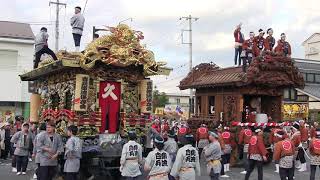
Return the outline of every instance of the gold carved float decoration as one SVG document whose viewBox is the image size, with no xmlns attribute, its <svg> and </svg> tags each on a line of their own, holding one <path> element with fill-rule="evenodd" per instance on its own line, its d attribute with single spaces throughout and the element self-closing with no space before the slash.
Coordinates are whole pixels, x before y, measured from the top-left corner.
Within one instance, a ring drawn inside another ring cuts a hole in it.
<svg viewBox="0 0 320 180">
<path fill-rule="evenodd" d="M 151 50 L 146 49 L 146 47 L 142 45 L 140 41 L 144 38 L 142 32 L 133 30 L 128 26 L 124 24 L 120 24 L 116 27 L 106 27 L 106 30 L 110 31 L 110 34 L 102 36 L 96 39 L 90 43 L 82 53 L 69 52 L 65 51 L 60 51 L 56 54 L 59 60 L 68 60 L 78 62 L 81 68 L 88 70 L 92 69 L 96 64 L 96 62 L 100 61 L 108 65 L 116 66 L 121 67 L 126 67 L 132 65 L 143 65 L 144 75 L 148 76 L 155 75 L 168 75 L 172 69 L 164 67 L 167 64 L 164 62 L 156 62 L 154 54 Z M 39 65 L 42 66 L 52 63 L 52 61 L 46 59 Z"/>
</svg>

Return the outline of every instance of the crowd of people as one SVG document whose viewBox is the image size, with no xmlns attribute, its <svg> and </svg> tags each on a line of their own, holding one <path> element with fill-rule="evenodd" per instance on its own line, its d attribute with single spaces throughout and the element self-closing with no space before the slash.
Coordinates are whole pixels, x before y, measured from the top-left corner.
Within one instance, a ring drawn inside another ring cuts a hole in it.
<svg viewBox="0 0 320 180">
<path fill-rule="evenodd" d="M 294 180 L 295 167 L 300 172 L 307 171 L 307 166 L 305 156 L 310 157 L 310 180 L 315 180 L 316 167 L 320 165 L 320 128 L 316 122 L 309 129 L 303 120 L 292 123 L 292 126 L 280 127 L 273 127 L 268 135 L 268 142 L 265 142 L 264 135 L 264 129 L 259 127 L 242 127 L 238 132 L 231 132 L 229 127 L 220 126 L 210 131 L 204 123 L 198 128 L 194 137 L 186 123 L 176 124 L 169 128 L 165 120 L 161 125 L 160 121 L 155 121 L 152 127 L 154 133 L 153 138 L 153 150 L 148 154 L 144 164 L 144 169 L 148 174 L 148 178 L 152 180 L 155 179 L 165 180 L 170 179 L 195 180 L 201 173 L 199 160 L 203 157 L 207 165 L 207 174 L 213 180 L 219 179 L 221 177 L 230 177 L 226 174 L 230 169 L 230 157 L 234 149 L 240 149 L 239 156 L 243 157 L 243 166 L 244 170 L 240 173 L 245 175 L 245 180 L 249 179 L 251 174 L 256 167 L 258 171 L 258 180 L 263 180 L 263 165 L 271 154 L 277 172 L 281 180 Z M 143 165 L 142 148 L 136 141 L 136 137 L 135 132 L 129 132 L 129 142 L 123 147 L 121 159 L 121 168 L 122 176 L 128 179 L 137 179 L 142 173 L 139 167 Z M 265 144 L 271 143 L 272 154 L 268 149 Z"/>
<path fill-rule="evenodd" d="M 55 132 L 55 123 L 48 122 L 46 123 L 40 123 L 39 126 L 34 123 L 23 122 L 23 119 L 18 119 L 16 118 L 15 124 L 7 123 L 1 123 L 0 127 L 1 131 L 0 141 L 1 143 L 1 158 L 6 159 L 11 157 L 12 165 L 12 172 L 19 176 L 22 175 L 26 175 L 28 164 L 28 162 L 34 160 L 37 167 L 34 174 L 33 178 L 40 180 L 52 180 L 56 175 L 58 171 L 58 161 L 60 155 L 64 159 L 63 170 L 64 180 L 75 180 L 77 179 L 80 166 L 80 162 L 82 149 L 82 145 L 81 141 L 77 136 L 78 128 L 73 125 L 69 126 L 67 130 L 68 139 L 64 146 L 60 135 Z"/>
<path fill-rule="evenodd" d="M 286 41 L 286 37 L 285 33 L 281 33 L 280 38 L 277 42 L 277 46 L 274 36 L 273 38 L 273 29 L 271 28 L 267 29 L 267 37 L 264 37 L 265 33 L 262 29 L 258 29 L 258 34 L 256 37 L 254 32 L 252 30 L 249 34 L 249 38 L 246 40 L 241 30 L 241 22 L 234 31 L 235 49 L 234 64 L 240 66 L 242 64 L 243 71 L 245 71 L 252 61 L 254 57 L 261 56 L 263 52 L 268 52 L 268 53 L 272 52 L 278 55 L 281 55 L 287 57 L 291 57 L 291 48 L 290 44 Z"/>
</svg>

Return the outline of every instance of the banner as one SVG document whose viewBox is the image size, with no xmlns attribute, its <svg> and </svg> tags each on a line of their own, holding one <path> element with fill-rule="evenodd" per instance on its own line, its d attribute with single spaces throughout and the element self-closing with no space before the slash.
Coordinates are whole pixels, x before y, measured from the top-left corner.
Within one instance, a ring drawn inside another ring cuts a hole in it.
<svg viewBox="0 0 320 180">
<path fill-rule="evenodd" d="M 100 132 L 103 133 L 108 130 L 108 133 L 115 133 L 119 130 L 120 116 L 120 109 L 121 89 L 121 83 L 117 82 L 113 82 L 105 81 L 104 82 L 100 82 L 99 97 L 99 102 L 101 110 L 101 123 Z"/>
<path fill-rule="evenodd" d="M 75 97 L 74 98 L 74 110 L 77 111 L 87 111 L 87 102 L 89 86 L 89 79 L 90 81 L 89 75 L 79 74 L 77 74 L 76 77 Z"/>
<path fill-rule="evenodd" d="M 153 87 L 152 80 L 142 80 L 139 87 L 140 89 L 140 105 L 141 113 L 151 113 L 153 109 L 152 108 L 152 100 L 153 102 L 152 95 L 153 97 L 152 93 Z"/>
</svg>

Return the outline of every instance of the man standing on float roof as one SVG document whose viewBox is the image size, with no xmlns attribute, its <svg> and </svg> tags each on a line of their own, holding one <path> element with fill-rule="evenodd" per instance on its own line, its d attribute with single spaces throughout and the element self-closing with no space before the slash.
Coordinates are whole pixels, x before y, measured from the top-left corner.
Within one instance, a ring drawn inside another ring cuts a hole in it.
<svg viewBox="0 0 320 180">
<path fill-rule="evenodd" d="M 85 20 L 85 19 L 81 13 L 81 7 L 77 6 L 76 8 L 75 6 L 75 13 L 73 17 L 71 19 L 72 32 L 75 46 L 75 51 L 78 52 L 79 52 L 80 46 L 81 36 L 82 36 Z"/>
</svg>

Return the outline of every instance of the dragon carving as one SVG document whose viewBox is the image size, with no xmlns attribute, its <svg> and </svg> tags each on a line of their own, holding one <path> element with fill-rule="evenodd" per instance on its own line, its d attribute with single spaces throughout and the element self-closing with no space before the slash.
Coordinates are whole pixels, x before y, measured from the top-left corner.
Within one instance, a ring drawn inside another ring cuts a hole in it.
<svg viewBox="0 0 320 180">
<path fill-rule="evenodd" d="M 109 65 L 124 67 L 131 65 L 143 65 L 144 69 L 144 74 L 148 76 L 153 75 L 157 75 L 160 68 L 167 64 L 164 62 L 156 62 L 155 60 L 154 53 L 146 48 L 140 44 L 140 40 L 144 38 L 141 31 L 135 31 L 131 29 L 126 24 L 120 24 L 116 27 L 107 27 L 107 30 L 111 32 L 110 34 L 101 37 L 96 39 L 89 44 L 88 45 L 83 53 L 71 53 L 64 51 L 59 51 L 57 55 L 59 59 L 67 59 L 79 60 L 79 63 L 82 68 L 88 70 L 93 68 L 97 61 L 101 61 L 106 64 Z"/>
</svg>

